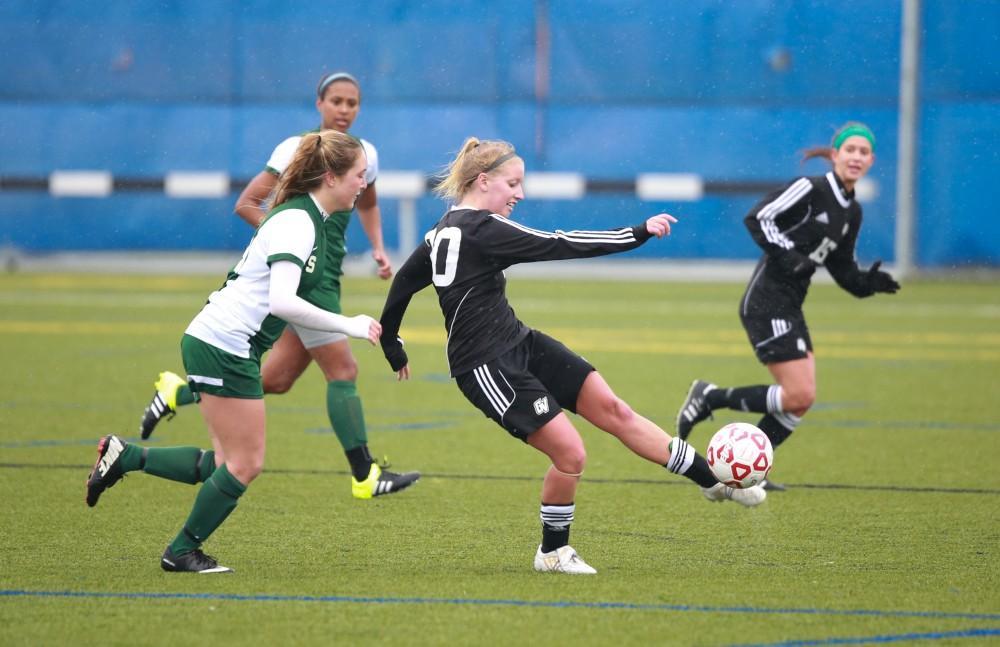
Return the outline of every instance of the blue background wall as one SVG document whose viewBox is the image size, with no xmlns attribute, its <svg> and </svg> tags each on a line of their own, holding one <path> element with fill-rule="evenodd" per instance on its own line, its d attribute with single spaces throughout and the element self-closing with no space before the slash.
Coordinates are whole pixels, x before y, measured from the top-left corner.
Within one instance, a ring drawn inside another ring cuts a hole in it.
<svg viewBox="0 0 1000 647">
<path fill-rule="evenodd" d="M 893 255 L 901 4 L 894 1 L 691 0 L 650 3 L 636 0 L 572 1 L 303 3 L 178 1 L 36 2 L 12 0 L 0 8 L 0 177 L 45 177 L 55 169 L 103 169 L 128 178 L 158 178 L 173 170 L 223 170 L 238 178 L 251 178 L 283 137 L 317 125 L 313 89 L 323 72 L 348 69 L 362 81 L 364 106 L 353 131 L 378 145 L 383 169 L 437 171 L 467 135 L 510 139 L 532 171 L 579 171 L 592 178 L 630 180 L 640 172 L 693 172 L 715 181 L 783 181 L 795 175 L 825 172 L 822 162 L 798 163 L 802 148 L 827 142 L 834 128 L 850 118 L 869 122 L 878 136 L 877 162 L 871 174 L 880 193 L 865 205 L 866 220 L 858 254 L 865 261 Z M 922 12 L 917 260 L 920 266 L 1000 265 L 1000 191 L 997 180 L 1000 124 L 1000 2 L 993 0 L 924 0 Z M 222 199 L 170 199 L 155 191 L 116 193 L 106 199 L 54 198 L 42 191 L 0 191 L 0 243 L 34 251 L 70 249 L 242 249 L 251 233 L 230 211 L 236 194 Z M 630 194 L 594 196 L 580 202 L 526 201 L 517 217 L 541 228 L 614 226 L 666 209 L 683 219 L 671 244 L 645 247 L 633 253 L 686 258 L 754 258 L 757 252 L 739 221 L 760 195 L 711 195 L 694 203 L 643 203 Z M 395 247 L 397 203 L 382 200 L 388 246 Z M 444 205 L 428 197 L 418 203 L 422 228 L 436 220 Z M 359 226 L 353 227 L 348 242 L 355 252 L 367 247 Z"/>
</svg>

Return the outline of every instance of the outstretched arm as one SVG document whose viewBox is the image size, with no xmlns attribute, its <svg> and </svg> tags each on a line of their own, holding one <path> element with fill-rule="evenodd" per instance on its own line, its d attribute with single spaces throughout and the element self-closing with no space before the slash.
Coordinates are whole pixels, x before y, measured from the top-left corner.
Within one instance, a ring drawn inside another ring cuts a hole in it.
<svg viewBox="0 0 1000 647">
<path fill-rule="evenodd" d="M 530 228 L 495 214 L 484 220 L 476 234 L 494 257 L 508 264 L 600 256 L 627 251 L 638 247 L 654 236 L 659 238 L 670 234 L 670 225 L 677 220 L 668 214 L 659 214 L 636 226 L 609 230 L 544 231 Z"/>
<path fill-rule="evenodd" d="M 372 318 L 366 315 L 347 317 L 321 309 L 299 297 L 296 293 L 301 277 L 301 267 L 294 262 L 283 260 L 272 263 L 270 272 L 269 295 L 270 311 L 275 317 L 313 329 L 344 333 L 354 338 L 366 339 L 374 345 L 379 339 L 381 332 L 381 325 Z"/>
</svg>

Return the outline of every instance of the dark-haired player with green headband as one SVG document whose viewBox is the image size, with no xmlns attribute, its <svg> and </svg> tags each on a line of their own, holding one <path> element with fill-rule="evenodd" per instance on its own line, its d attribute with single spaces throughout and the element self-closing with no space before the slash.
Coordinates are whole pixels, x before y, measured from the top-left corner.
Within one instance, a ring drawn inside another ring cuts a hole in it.
<svg viewBox="0 0 1000 647">
<path fill-rule="evenodd" d="M 855 198 L 855 186 L 874 163 L 875 137 L 866 125 L 850 121 L 835 132 L 830 145 L 806 150 L 803 161 L 820 156 L 832 162 L 833 169 L 824 175 L 798 178 L 758 202 L 743 219 L 752 237 L 764 252 L 753 273 L 740 304 L 741 321 L 759 361 L 767 367 L 776 383 L 725 388 L 701 379 L 694 381 L 677 415 L 677 435 L 685 440 L 697 423 L 710 417 L 713 410 L 725 408 L 764 414 L 757 425 L 766 433 L 775 449 L 787 439 L 816 399 L 815 359 L 809 332 L 802 308 L 815 268 L 824 265 L 840 287 L 857 297 L 869 297 L 877 292 L 895 293 L 900 287 L 890 274 L 880 270 L 881 261 L 877 261 L 867 270 L 860 269 L 855 258 L 855 245 L 862 222 L 862 210 Z M 765 481 L 764 489 L 783 490 L 785 486 Z"/>
<path fill-rule="evenodd" d="M 266 394 L 285 394 L 314 360 L 326 379 L 326 406 L 329 420 L 347 457 L 352 474 L 352 493 L 355 498 L 366 499 L 398 492 L 419 479 L 419 472 L 392 473 L 375 462 L 369 451 L 362 405 L 356 386 L 358 366 L 345 335 L 313 330 L 293 323 L 287 327 L 266 358 L 262 367 L 263 388 Z M 321 117 L 320 127 L 310 132 L 329 129 L 347 133 L 358 115 L 361 101 L 360 85 L 355 77 L 345 71 L 323 75 L 317 85 L 315 106 Z M 235 212 L 255 229 L 265 217 L 265 203 L 298 147 L 302 134 L 284 139 L 273 151 L 264 169 L 254 177 L 237 199 Z M 384 248 L 380 213 L 375 186 L 378 172 L 378 154 L 373 144 L 361 138 L 367 160 L 366 187 L 354 205 L 371 246 L 379 277 L 386 280 L 392 276 L 392 267 Z M 336 314 L 341 312 L 340 294 L 343 257 L 346 253 L 345 237 L 352 210 L 333 214 L 324 225 L 328 260 L 320 291 L 315 292 L 316 305 Z M 156 391 L 141 420 L 140 433 L 143 439 L 148 438 L 160 420 L 175 413 L 178 407 L 193 402 L 194 398 L 185 380 L 171 371 L 160 373 L 155 385 Z"/>
</svg>

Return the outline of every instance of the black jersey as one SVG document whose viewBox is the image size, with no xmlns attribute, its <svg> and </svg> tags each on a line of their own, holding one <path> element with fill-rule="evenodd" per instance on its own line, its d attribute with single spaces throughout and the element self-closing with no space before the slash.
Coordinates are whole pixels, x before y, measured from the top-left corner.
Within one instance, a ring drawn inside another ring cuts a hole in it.
<svg viewBox="0 0 1000 647">
<path fill-rule="evenodd" d="M 530 228 L 488 211 L 454 207 L 442 217 L 395 275 L 381 318 L 383 352 L 396 372 L 407 364 L 406 354 L 397 336 L 404 313 L 413 294 L 433 283 L 444 315 L 447 334 L 447 355 L 452 376 L 460 375 L 496 358 L 524 339 L 529 330 L 516 316 L 506 297 L 504 269 L 518 263 L 598 256 L 635 249 L 651 237 L 645 225 L 602 231 L 543 231 Z"/>
<path fill-rule="evenodd" d="M 800 308 L 808 290 L 812 273 L 816 266 L 824 265 L 842 288 L 859 297 L 870 296 L 872 292 L 865 273 L 860 270 L 855 259 L 855 245 L 862 222 L 862 209 L 855 200 L 853 191 L 847 191 L 837 175 L 831 171 L 822 176 L 801 177 L 768 195 L 752 208 L 744 220 L 751 235 L 764 252 L 747 290 L 747 298 L 754 292 L 767 295 L 768 299 L 759 301 Z"/>
</svg>

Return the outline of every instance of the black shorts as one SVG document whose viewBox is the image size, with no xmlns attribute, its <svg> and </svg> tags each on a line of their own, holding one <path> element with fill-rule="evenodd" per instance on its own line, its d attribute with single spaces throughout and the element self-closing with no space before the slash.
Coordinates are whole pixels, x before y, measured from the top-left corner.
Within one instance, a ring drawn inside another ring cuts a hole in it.
<svg viewBox="0 0 1000 647">
<path fill-rule="evenodd" d="M 524 340 L 512 349 L 499 357 L 455 378 L 459 388 L 470 402 L 515 437 L 522 440 L 554 418 L 564 409 L 575 412 L 577 398 L 587 376 L 595 369 L 591 364 L 558 341 L 538 331 L 532 330 Z"/>
<path fill-rule="evenodd" d="M 759 361 L 764 365 L 805 358 L 813 349 L 807 324 L 801 311 L 786 311 L 768 316 L 746 316 L 741 314 L 741 321 Z"/>
</svg>

